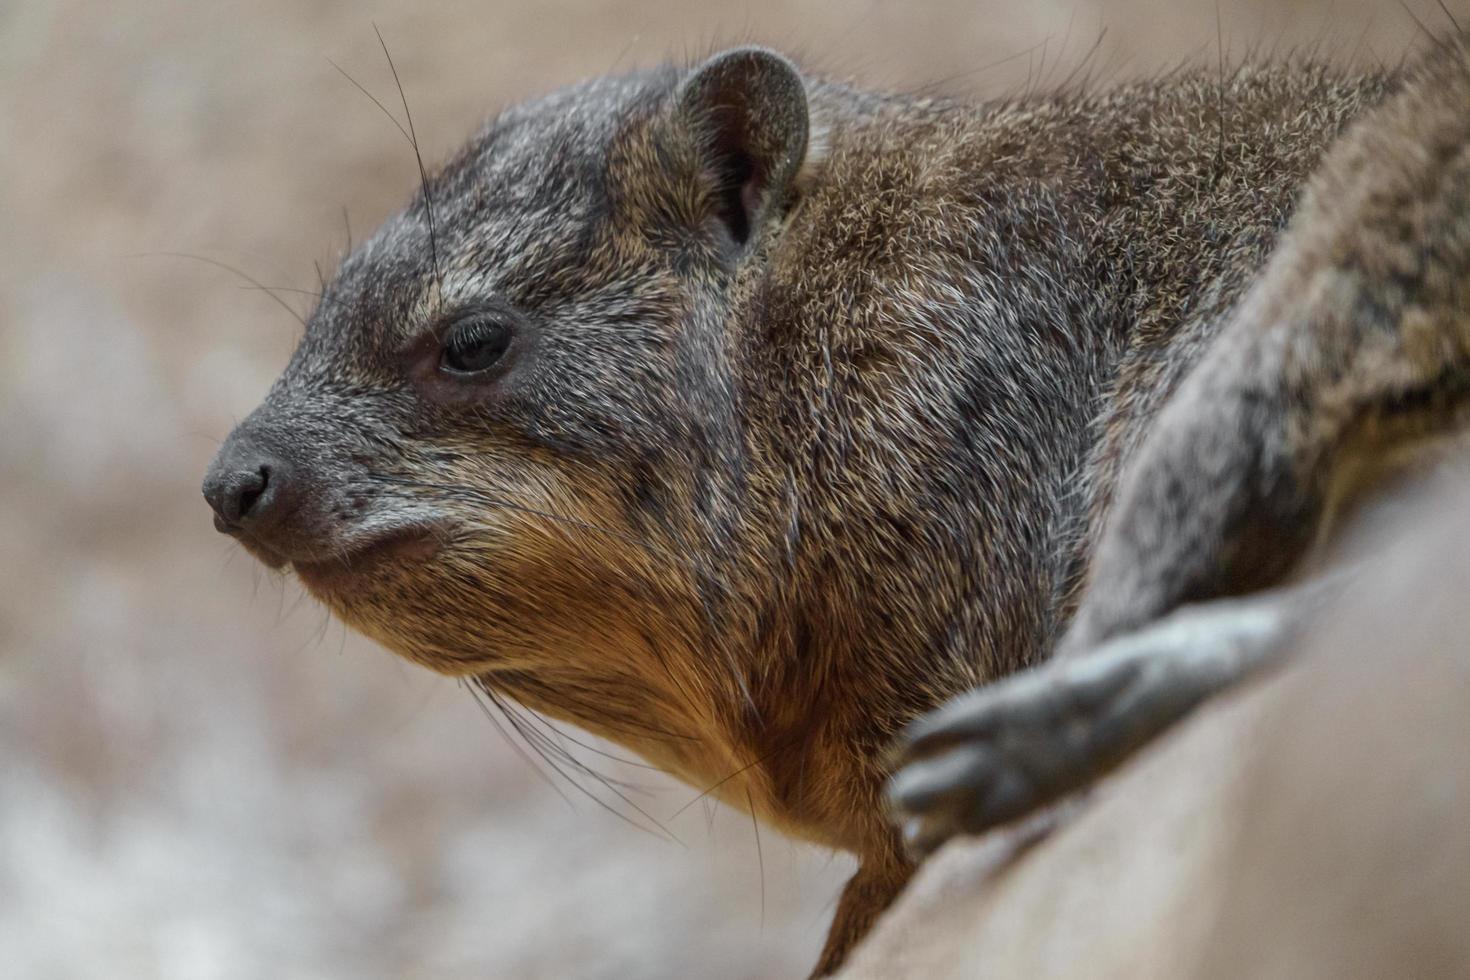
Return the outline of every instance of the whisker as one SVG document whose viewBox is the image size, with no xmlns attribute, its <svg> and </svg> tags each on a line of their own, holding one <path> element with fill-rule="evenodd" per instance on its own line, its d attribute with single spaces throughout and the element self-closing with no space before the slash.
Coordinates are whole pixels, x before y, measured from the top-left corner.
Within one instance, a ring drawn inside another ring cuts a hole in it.
<svg viewBox="0 0 1470 980">
<path fill-rule="evenodd" d="M 622 813 L 566 773 L 554 760 L 547 756 L 543 747 L 526 729 L 524 719 L 519 718 L 493 689 L 481 684 L 481 689 L 501 710 L 505 718 L 526 743 L 535 749 L 548 766 L 571 786 L 601 807 L 638 830 L 660 839 L 670 840 L 682 847 L 686 846 L 663 825 L 597 773 L 580 764 L 574 759 L 569 760 L 635 811 L 657 827 L 657 831 L 650 829 Z"/>
<path fill-rule="evenodd" d="M 737 769 L 710 786 L 682 806 L 668 818 L 672 820 L 728 782 L 755 767 L 764 763 L 786 748 L 786 743 L 782 743 L 764 755 Z"/>
<path fill-rule="evenodd" d="M 658 772 L 664 772 L 660 767 L 621 756 L 600 749 L 576 738 L 543 716 L 539 716 L 542 724 L 553 731 L 556 735 L 569 741 L 585 750 L 621 764 Z"/>
<path fill-rule="evenodd" d="M 348 81 L 379 108 L 390 120 L 412 147 L 413 141 L 408 132 L 379 99 L 378 99 L 342 67 L 329 57 L 325 59 Z M 351 237 L 350 224 L 347 224 L 349 245 L 349 251 L 351 247 Z M 343 213 L 345 224 L 347 212 L 344 207 Z"/>
<path fill-rule="evenodd" d="M 426 172 L 412 119 L 398 72 L 379 28 L 374 21 L 373 26 L 394 78 L 405 113 L 408 124 L 408 134 L 415 156 L 421 180 L 421 189 L 425 202 L 431 252 L 431 266 L 434 270 L 436 280 L 442 285 L 443 279 L 439 264 L 436 230 L 433 207 L 433 203 Z"/>
<path fill-rule="evenodd" d="M 595 777 L 600 776 L 609 782 L 627 789 L 643 792 L 643 789 L 600 773 L 595 773 L 584 763 L 573 755 L 559 740 L 560 732 L 549 728 L 549 722 L 537 712 L 522 705 L 506 700 L 499 693 L 484 677 L 479 677 L 476 682 L 503 705 L 503 709 L 507 715 L 514 714 L 520 724 L 518 730 L 523 728 L 525 737 L 532 738 L 539 747 L 568 765 Z"/>
<path fill-rule="evenodd" d="M 1409 5 L 1406 0 L 1398 0 L 1399 5 L 1417 27 L 1435 47 L 1447 50 L 1451 47 L 1449 43 L 1431 30 L 1419 17 Z"/>
<path fill-rule="evenodd" d="M 1062 81 L 1058 89 L 1065 90 L 1070 88 L 1074 82 L 1081 78 L 1084 89 L 1092 61 L 1101 49 L 1108 33 L 1108 28 L 1103 26 L 1091 47 L 1084 56 Z"/>
<path fill-rule="evenodd" d="M 758 869 L 760 884 L 760 929 L 763 934 L 766 914 L 766 900 L 763 853 L 759 828 L 759 822 L 757 818 L 751 794 L 748 788 L 745 793 L 750 814 L 758 860 Z"/>
<path fill-rule="evenodd" d="M 1225 48 L 1223 36 L 1223 15 L 1220 0 L 1215 1 L 1215 16 L 1217 31 L 1217 55 L 1219 76 L 1216 95 L 1216 107 L 1218 131 L 1217 136 L 1216 163 L 1217 171 L 1223 171 L 1225 164 L 1226 147 L 1228 126 L 1226 108 L 1226 73 Z"/>
<path fill-rule="evenodd" d="M 278 608 L 277 617 L 277 625 L 284 619 L 294 617 L 297 611 L 308 598 L 308 593 L 303 589 L 298 589 L 296 597 L 288 608 Z M 281 599 L 284 603 L 284 589 L 281 594 Z"/>
<path fill-rule="evenodd" d="M 460 686 L 468 690 L 479 709 L 494 725 L 514 751 L 527 763 L 540 779 L 546 783 L 570 808 L 575 809 L 573 802 L 564 792 L 524 750 L 512 737 L 482 698 L 481 693 L 464 678 L 459 678 Z"/>
<path fill-rule="evenodd" d="M 255 288 L 266 293 L 279 305 L 284 309 L 305 329 L 307 325 L 305 318 L 279 296 L 276 290 L 266 285 L 242 270 L 221 261 L 191 253 L 162 251 L 138 253 L 138 257 L 171 257 L 195 260 L 229 272 L 238 276 Z"/>
<path fill-rule="evenodd" d="M 926 95 L 946 87 L 956 82 L 986 73 L 1032 55 L 1045 42 L 1040 42 L 1030 47 L 975 68 L 970 69 L 920 85 L 911 90 L 911 94 L 917 96 Z"/>
<path fill-rule="evenodd" d="M 648 788 L 612 777 L 593 769 L 557 740 L 559 732 L 547 732 L 548 721 L 537 712 L 523 706 L 514 706 L 507 701 L 507 709 L 513 709 L 525 727 L 547 751 L 566 764 L 594 779 L 610 790 L 615 786 L 627 791 L 648 794 Z M 617 794 L 632 806 L 631 801 Z"/>
<path fill-rule="evenodd" d="M 313 650 L 319 648 L 328 635 L 332 619 L 330 611 L 323 606 L 321 610 L 322 615 L 319 626 L 313 635 L 312 642 L 312 646 Z"/>
<path fill-rule="evenodd" d="M 236 288 L 247 291 L 269 291 L 290 293 L 315 298 L 319 303 L 334 304 L 335 301 L 327 297 L 321 292 L 294 287 L 274 286 L 269 287 L 253 284 L 243 284 Z"/>
<path fill-rule="evenodd" d="M 1464 36 L 1464 32 L 1458 19 L 1448 6 L 1445 0 L 1437 0 L 1437 4 L 1455 30 L 1456 34 L 1462 37 Z"/>
</svg>

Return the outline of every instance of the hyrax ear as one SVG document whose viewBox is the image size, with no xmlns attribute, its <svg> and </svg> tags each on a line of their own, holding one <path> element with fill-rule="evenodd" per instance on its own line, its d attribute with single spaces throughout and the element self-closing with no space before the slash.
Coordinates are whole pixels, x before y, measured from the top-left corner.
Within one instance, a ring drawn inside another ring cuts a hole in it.
<svg viewBox="0 0 1470 980">
<path fill-rule="evenodd" d="M 706 61 L 681 83 L 676 94 L 677 114 L 699 143 L 710 178 L 715 182 L 718 217 L 737 244 L 744 244 L 766 216 L 786 202 L 807 155 L 809 123 L 806 89 L 800 74 L 786 58 L 764 48 L 747 47 L 728 50 Z"/>
</svg>

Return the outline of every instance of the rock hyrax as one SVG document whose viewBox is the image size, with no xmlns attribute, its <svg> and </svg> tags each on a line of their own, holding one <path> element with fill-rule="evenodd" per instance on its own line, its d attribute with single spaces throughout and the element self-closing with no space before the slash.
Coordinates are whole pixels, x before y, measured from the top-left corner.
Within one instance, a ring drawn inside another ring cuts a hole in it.
<svg viewBox="0 0 1470 980">
<path fill-rule="evenodd" d="M 414 200 L 344 260 L 270 396 L 224 443 L 204 485 L 219 526 L 272 566 L 287 567 L 341 619 L 406 657 L 607 737 L 786 832 L 859 857 L 817 971 L 829 972 L 908 878 L 916 850 L 1018 816 L 1078 786 L 1265 655 L 1306 599 L 1294 592 L 1170 612 L 1280 583 L 1382 450 L 1446 431 L 1466 384 L 1467 154 L 1470 78 L 1458 47 L 1399 77 L 1297 63 L 1174 76 L 1105 92 L 1068 91 L 988 104 L 877 94 L 807 75 L 773 52 L 745 47 L 700 63 L 594 79 L 501 113 L 428 180 Z M 894 760 L 908 763 L 891 786 L 911 845 L 895 828 L 886 794 Z M 935 717 L 914 720 L 977 686 Z"/>
</svg>

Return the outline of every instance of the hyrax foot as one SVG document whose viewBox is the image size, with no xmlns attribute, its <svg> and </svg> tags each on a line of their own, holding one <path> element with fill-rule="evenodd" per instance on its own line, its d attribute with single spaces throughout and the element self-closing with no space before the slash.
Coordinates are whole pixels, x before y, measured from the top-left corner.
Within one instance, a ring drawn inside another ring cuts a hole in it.
<svg viewBox="0 0 1470 980">
<path fill-rule="evenodd" d="M 1276 601 L 1229 602 L 1185 611 L 1144 630 L 1115 640 L 1088 654 L 1059 660 L 971 692 L 913 724 L 905 735 L 890 790 L 908 846 L 920 855 L 930 852 L 953 835 L 978 833 L 1017 819 L 1094 781 L 1213 693 L 1248 672 L 1280 647 L 1287 616 Z"/>
</svg>

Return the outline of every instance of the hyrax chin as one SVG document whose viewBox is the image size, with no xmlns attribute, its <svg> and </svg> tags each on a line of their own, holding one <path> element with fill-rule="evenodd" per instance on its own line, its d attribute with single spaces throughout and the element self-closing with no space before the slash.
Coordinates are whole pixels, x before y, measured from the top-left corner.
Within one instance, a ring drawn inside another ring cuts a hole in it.
<svg viewBox="0 0 1470 980">
<path fill-rule="evenodd" d="M 861 869 L 842 897 L 819 971 L 830 971 L 902 885 L 912 867 L 884 803 L 886 749 L 910 721 L 962 691 L 1045 658 L 1070 617 L 1121 467 L 1148 421 L 1267 257 L 1323 147 L 1384 85 L 1305 66 L 1173 78 L 1100 96 L 1075 93 L 983 106 L 869 94 L 807 77 L 771 51 L 740 48 L 696 66 L 592 80 L 500 114 L 423 187 L 417 198 L 342 262 L 281 379 L 222 447 L 204 483 L 218 526 L 272 566 L 291 566 L 307 588 L 346 622 L 418 664 L 464 677 L 618 742 L 792 834 L 857 854 Z"/>
</svg>

